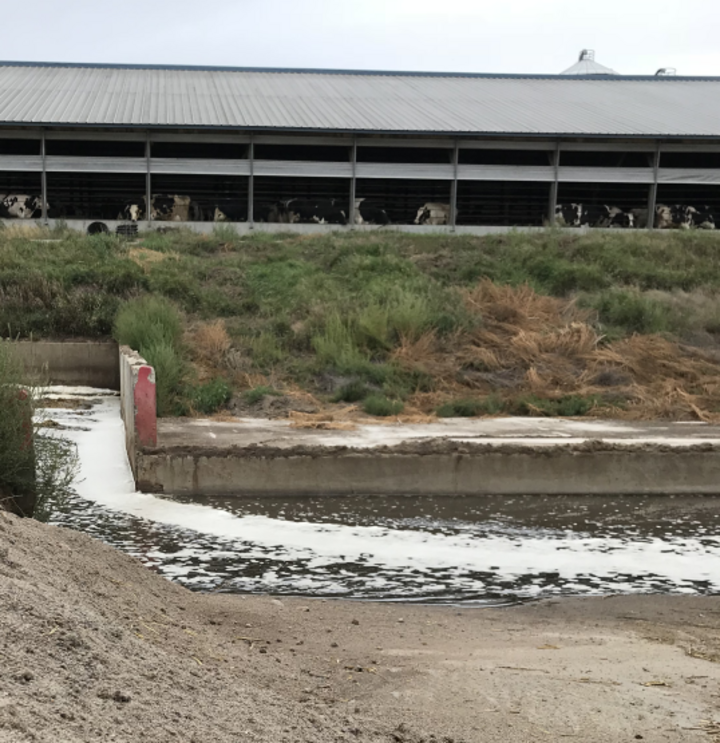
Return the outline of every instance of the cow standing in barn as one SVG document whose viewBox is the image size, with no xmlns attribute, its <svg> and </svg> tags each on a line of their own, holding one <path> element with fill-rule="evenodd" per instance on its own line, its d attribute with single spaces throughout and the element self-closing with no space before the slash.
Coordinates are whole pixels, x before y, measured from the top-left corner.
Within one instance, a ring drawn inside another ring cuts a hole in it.
<svg viewBox="0 0 720 743">
<path fill-rule="evenodd" d="M 230 200 L 215 202 L 213 216 L 213 221 L 218 222 L 245 222 L 248 218 L 248 213 L 247 206 L 236 201 Z"/>
<path fill-rule="evenodd" d="M 626 212 L 614 206 L 598 205 L 585 206 L 577 203 L 557 204 L 555 210 L 555 223 L 559 226 L 581 227 L 586 226 L 600 228 L 628 228 L 634 226 L 635 218 L 633 212 Z"/>
<path fill-rule="evenodd" d="M 660 229 L 689 229 L 694 228 L 715 229 L 715 219 L 711 208 L 707 206 L 697 208 L 685 205 L 671 205 L 659 204 L 656 208 L 655 226 Z"/>
<path fill-rule="evenodd" d="M 189 196 L 173 195 L 152 195 L 151 200 L 151 219 L 155 221 L 175 221 L 179 222 L 196 221 L 203 221 L 203 213 L 198 203 Z M 141 221 L 146 219 L 146 198 L 144 197 L 136 202 L 126 203 L 117 219 L 131 221 Z"/>
<path fill-rule="evenodd" d="M 418 210 L 415 218 L 414 223 L 418 225 L 429 225 L 433 226 L 446 225 L 449 223 L 450 215 L 450 205 L 441 203 L 429 202 L 421 206 Z"/>
<path fill-rule="evenodd" d="M 333 199 L 301 199 L 297 198 L 283 202 L 289 216 L 288 222 L 295 223 L 336 224 L 347 224 L 347 212 Z"/>
<path fill-rule="evenodd" d="M 386 225 L 390 224 L 390 220 L 385 210 L 381 204 L 363 198 L 355 200 L 355 213 L 354 220 L 355 224 L 360 225 L 366 224 L 371 225 Z"/>
<path fill-rule="evenodd" d="M 41 216 L 42 212 L 42 198 L 38 196 L 34 196 L 25 194 L 0 194 L 0 218 L 21 219 L 30 219 Z"/>
</svg>

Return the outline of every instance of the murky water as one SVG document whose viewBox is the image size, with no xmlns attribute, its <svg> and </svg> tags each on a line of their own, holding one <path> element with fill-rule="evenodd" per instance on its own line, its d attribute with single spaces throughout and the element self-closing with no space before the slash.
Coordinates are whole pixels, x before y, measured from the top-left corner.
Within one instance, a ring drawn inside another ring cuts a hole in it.
<svg viewBox="0 0 720 743">
<path fill-rule="evenodd" d="M 658 497 L 589 498 L 551 497 L 483 498 L 377 497 L 250 499 L 226 498 L 163 498 L 134 492 L 124 453 L 117 398 L 90 393 L 90 409 L 73 411 L 53 409 L 40 414 L 69 427 L 59 433 L 77 442 L 83 469 L 75 500 L 54 522 L 79 529 L 132 554 L 164 575 L 193 589 L 434 602 L 503 602 L 544 596 L 636 592 L 715 593 L 720 591 L 720 498 Z"/>
</svg>

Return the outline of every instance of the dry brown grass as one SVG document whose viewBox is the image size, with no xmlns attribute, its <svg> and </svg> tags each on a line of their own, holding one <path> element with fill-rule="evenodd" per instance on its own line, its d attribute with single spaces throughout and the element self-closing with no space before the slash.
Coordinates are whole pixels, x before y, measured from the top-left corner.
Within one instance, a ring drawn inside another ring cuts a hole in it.
<svg viewBox="0 0 720 743">
<path fill-rule="evenodd" d="M 227 354 L 231 347 L 231 341 L 223 320 L 217 320 L 213 322 L 202 322 L 189 329 L 186 336 L 187 345 L 191 350 L 194 363 L 202 372 L 201 376 L 215 376 L 221 372 Z"/>
<path fill-rule="evenodd" d="M 405 339 L 394 353 L 393 360 L 408 370 L 424 371 L 435 379 L 437 392 L 414 395 L 408 402 L 412 410 L 425 415 L 450 398 L 496 395 L 507 402 L 531 395 L 543 399 L 556 399 L 571 395 L 595 399 L 595 404 L 588 414 L 636 419 L 691 419 L 708 421 L 720 419 L 720 364 L 708 355 L 656 335 L 636 336 L 606 345 L 591 323 L 592 315 L 569 301 L 536 294 L 530 287 L 497 286 L 486 280 L 463 295 L 467 308 L 481 319 L 477 330 L 449 338 L 440 338 L 431 331 L 415 341 Z"/>
<path fill-rule="evenodd" d="M 128 257 L 143 268 L 146 273 L 150 271 L 152 265 L 169 259 L 178 260 L 178 256 L 173 253 L 166 253 L 140 247 L 141 248 L 131 248 L 128 252 Z"/>
</svg>

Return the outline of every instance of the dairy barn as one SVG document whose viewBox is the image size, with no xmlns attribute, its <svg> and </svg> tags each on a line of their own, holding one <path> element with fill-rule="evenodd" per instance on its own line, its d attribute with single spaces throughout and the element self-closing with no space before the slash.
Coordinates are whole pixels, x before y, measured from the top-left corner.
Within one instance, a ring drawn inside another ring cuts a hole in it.
<svg viewBox="0 0 720 743">
<path fill-rule="evenodd" d="M 211 230 L 218 220 L 233 223 L 237 230 L 403 229 L 481 233 L 551 224 L 609 227 L 714 227 L 714 213 L 720 226 L 720 77 L 682 77 L 667 69 L 648 76 L 623 76 L 599 64 L 586 49 L 576 64 L 559 75 L 475 74 L 0 62 L 0 215 L 6 223 L 28 220 L 51 225 L 58 219 L 79 230 L 126 232 L 184 222 L 199 230 Z"/>
</svg>

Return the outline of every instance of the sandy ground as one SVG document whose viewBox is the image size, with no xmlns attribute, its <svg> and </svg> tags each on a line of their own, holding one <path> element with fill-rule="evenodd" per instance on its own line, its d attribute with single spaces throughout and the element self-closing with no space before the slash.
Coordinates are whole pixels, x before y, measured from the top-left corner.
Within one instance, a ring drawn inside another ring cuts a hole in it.
<svg viewBox="0 0 720 743">
<path fill-rule="evenodd" d="M 83 535 L 0 513 L 0 743 L 114 741 L 221 743 L 233 741 L 313 742 L 353 740 L 404 743 L 575 741 L 720 741 L 720 598 L 638 596 L 550 601 L 503 609 L 472 609 L 194 594 L 155 575 L 138 562 Z"/>
</svg>

